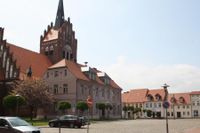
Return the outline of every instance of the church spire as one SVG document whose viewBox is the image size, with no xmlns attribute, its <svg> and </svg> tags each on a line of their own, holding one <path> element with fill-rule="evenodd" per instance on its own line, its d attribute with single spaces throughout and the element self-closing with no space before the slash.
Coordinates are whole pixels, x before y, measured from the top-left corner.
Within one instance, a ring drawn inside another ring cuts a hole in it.
<svg viewBox="0 0 200 133">
<path fill-rule="evenodd" d="M 59 0 L 59 3 L 56 17 L 55 24 L 54 28 L 57 29 L 59 29 L 61 27 L 65 20 L 64 15 L 64 11 L 63 0 Z"/>
</svg>

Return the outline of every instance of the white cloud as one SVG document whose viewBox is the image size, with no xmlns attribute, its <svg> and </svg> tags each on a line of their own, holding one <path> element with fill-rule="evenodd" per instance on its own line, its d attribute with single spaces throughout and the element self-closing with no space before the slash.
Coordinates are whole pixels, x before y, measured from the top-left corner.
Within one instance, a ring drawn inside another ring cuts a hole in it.
<svg viewBox="0 0 200 133">
<path fill-rule="evenodd" d="M 186 92 L 194 90 L 200 90 L 200 67 L 190 65 L 186 64 L 161 65 L 150 65 L 140 64 L 128 63 L 131 61 L 127 61 L 125 57 L 122 56 L 118 58 L 117 62 L 109 66 L 104 67 L 104 70 L 122 87 L 124 92 L 125 91 L 137 88 L 146 88 L 155 89 L 159 88 L 165 83 L 169 84 L 170 85 L 169 90 L 171 92 Z"/>
</svg>

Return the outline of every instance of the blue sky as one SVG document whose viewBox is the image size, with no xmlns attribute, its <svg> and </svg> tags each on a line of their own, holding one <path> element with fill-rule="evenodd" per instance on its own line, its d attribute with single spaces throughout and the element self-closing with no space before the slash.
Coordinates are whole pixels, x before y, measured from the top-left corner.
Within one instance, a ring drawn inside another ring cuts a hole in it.
<svg viewBox="0 0 200 133">
<path fill-rule="evenodd" d="M 162 84 L 166 83 L 172 86 L 168 89 L 172 92 L 182 92 L 194 90 L 200 90 L 200 62 L 199 58 L 200 42 L 200 1 L 196 0 L 83 0 L 64 0 L 65 18 L 70 17 L 78 40 L 78 62 L 81 63 L 88 61 L 90 66 L 95 67 L 108 73 L 125 91 L 130 89 L 139 88 L 159 88 Z M 51 21 L 55 22 L 55 18 L 58 4 L 58 0 L 22 0 L 18 1 L 8 0 L 0 0 L 2 6 L 0 9 L 0 26 L 5 27 L 5 38 L 10 42 L 22 47 L 36 51 L 39 51 L 39 39 L 44 30 Z"/>
</svg>

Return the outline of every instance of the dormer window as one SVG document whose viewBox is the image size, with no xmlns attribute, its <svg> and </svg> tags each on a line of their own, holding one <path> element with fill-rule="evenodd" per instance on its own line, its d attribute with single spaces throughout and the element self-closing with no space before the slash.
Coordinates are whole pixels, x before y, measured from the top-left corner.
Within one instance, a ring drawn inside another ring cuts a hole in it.
<svg viewBox="0 0 200 133">
<path fill-rule="evenodd" d="M 182 97 L 180 97 L 179 100 L 180 103 L 184 103 L 185 101 L 186 100 Z"/>
<path fill-rule="evenodd" d="M 171 103 L 176 103 L 176 101 L 175 97 L 172 97 L 170 100 Z"/>
<path fill-rule="evenodd" d="M 158 94 L 156 94 L 155 97 L 157 101 L 161 101 L 162 99 L 162 97 Z"/>
<path fill-rule="evenodd" d="M 154 99 L 152 95 L 148 95 L 147 98 L 148 101 L 153 101 L 153 99 Z"/>
</svg>

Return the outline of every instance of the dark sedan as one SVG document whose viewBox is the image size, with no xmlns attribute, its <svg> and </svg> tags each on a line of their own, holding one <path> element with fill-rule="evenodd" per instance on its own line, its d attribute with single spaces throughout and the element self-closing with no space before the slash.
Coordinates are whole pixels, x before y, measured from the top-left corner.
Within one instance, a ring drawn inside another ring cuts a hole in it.
<svg viewBox="0 0 200 133">
<path fill-rule="evenodd" d="M 49 121 L 49 126 L 52 127 L 64 127 L 77 128 L 81 128 L 82 124 L 81 119 L 80 120 L 78 116 L 70 115 L 64 115 L 56 119 L 54 119 Z"/>
</svg>

